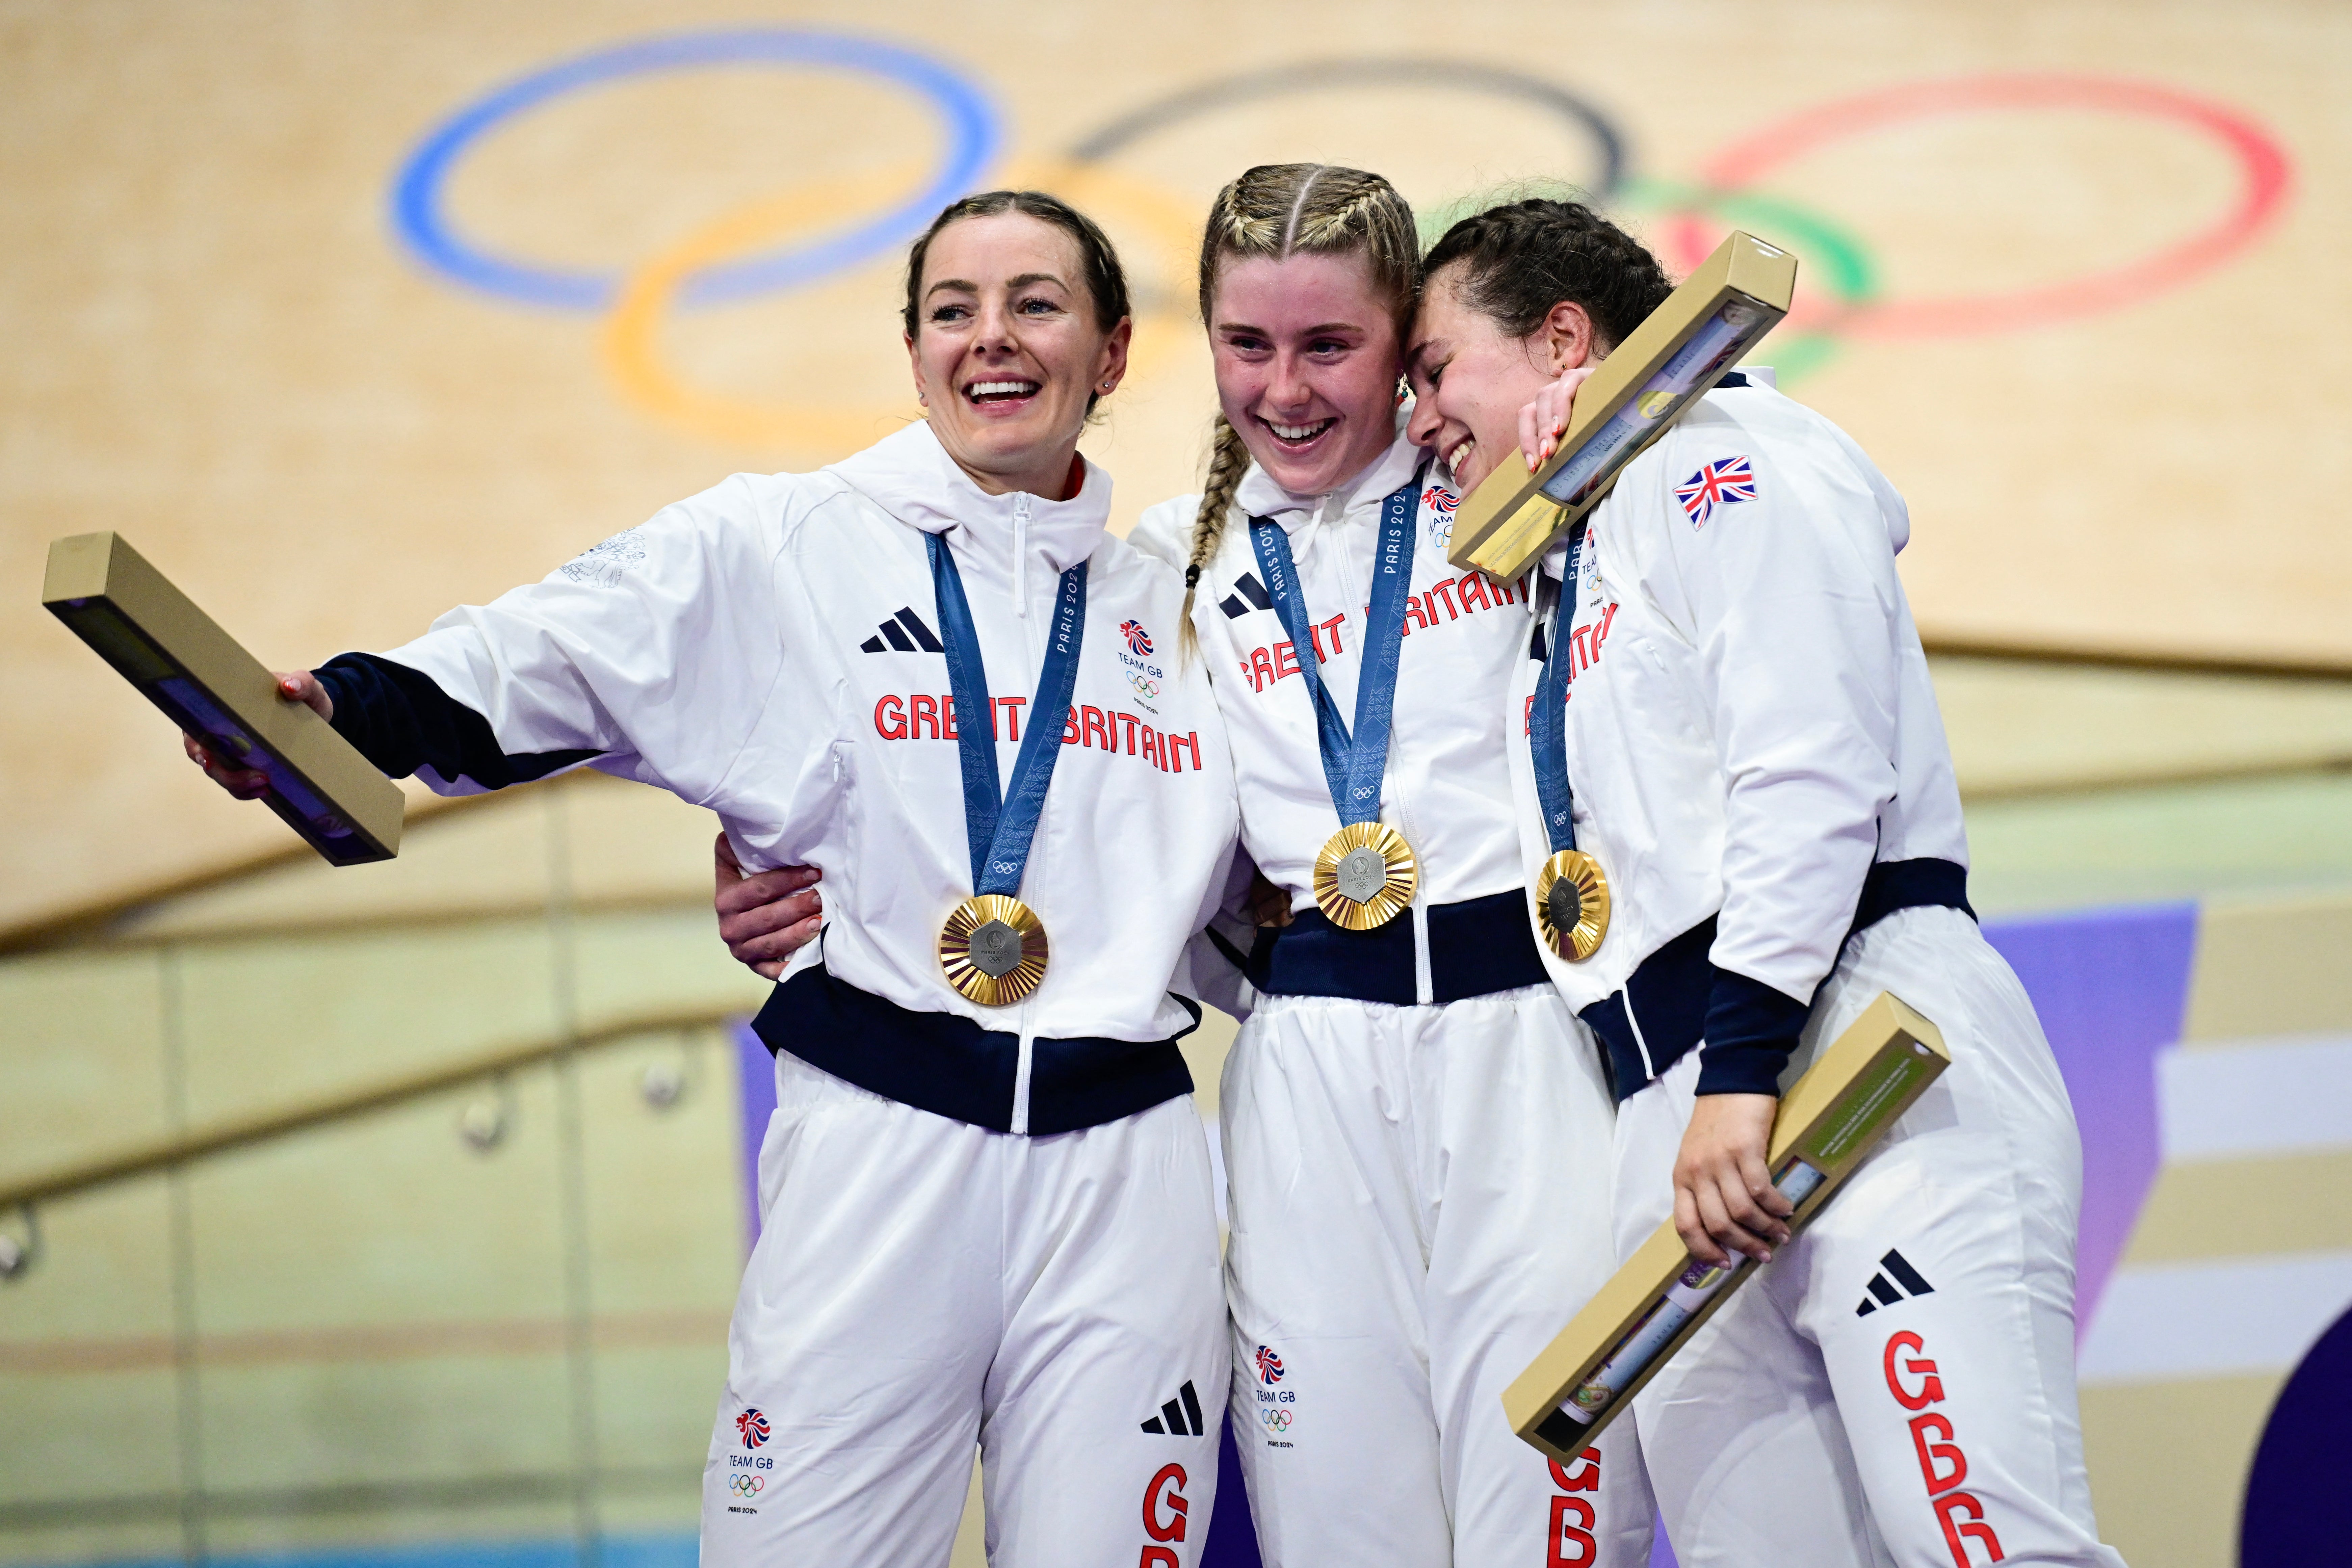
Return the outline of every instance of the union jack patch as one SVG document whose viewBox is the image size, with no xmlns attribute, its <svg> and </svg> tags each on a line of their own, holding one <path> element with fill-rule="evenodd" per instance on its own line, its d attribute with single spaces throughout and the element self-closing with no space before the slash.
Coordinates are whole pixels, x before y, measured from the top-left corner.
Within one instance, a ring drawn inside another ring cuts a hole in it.
<svg viewBox="0 0 2352 1568">
<path fill-rule="evenodd" d="M 1755 500 L 1758 497 L 1757 484 L 1748 458 L 1741 456 L 1707 463 L 1675 489 L 1677 500 L 1696 527 L 1706 525 L 1717 505 Z"/>
</svg>

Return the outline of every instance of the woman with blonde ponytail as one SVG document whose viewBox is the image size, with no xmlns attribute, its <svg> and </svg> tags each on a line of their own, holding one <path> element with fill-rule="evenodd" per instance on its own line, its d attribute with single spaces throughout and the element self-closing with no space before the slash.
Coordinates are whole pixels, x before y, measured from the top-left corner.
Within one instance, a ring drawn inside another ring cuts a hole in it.
<svg viewBox="0 0 2352 1568">
<path fill-rule="evenodd" d="M 1291 163 L 1251 169 L 1219 193 L 1203 235 L 1199 289 L 1221 407 L 1204 490 L 1150 510 L 1130 542 L 1185 572 L 1189 619 L 1228 730 L 1246 849 L 1279 896 L 1279 911 L 1242 961 L 1255 1002 L 1226 1067 L 1221 1103 L 1232 1208 L 1227 1280 L 1234 1329 L 1234 1426 L 1265 1561 L 1275 1568 L 1326 1564 L 1646 1563 L 1652 1508 L 1638 1449 L 1624 1423 L 1570 1468 L 1550 1464 L 1513 1436 L 1498 1407 L 1501 1388 L 1607 1276 L 1611 1102 L 1593 1047 L 1550 983 L 1528 919 L 1508 759 L 1520 734 L 1506 699 L 1527 637 L 1526 586 L 1456 571 L 1445 561 L 1456 490 L 1404 431 L 1399 374 L 1422 281 L 1413 215 L 1387 180 L 1355 169 Z"/>
</svg>

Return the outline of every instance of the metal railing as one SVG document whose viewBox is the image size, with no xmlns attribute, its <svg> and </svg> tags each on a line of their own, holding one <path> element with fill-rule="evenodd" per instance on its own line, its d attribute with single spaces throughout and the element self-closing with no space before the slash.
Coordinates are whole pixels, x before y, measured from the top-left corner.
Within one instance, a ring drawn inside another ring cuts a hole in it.
<svg viewBox="0 0 2352 1568">
<path fill-rule="evenodd" d="M 37 1256 L 37 1205 L 400 1105 L 407 1101 L 629 1038 L 717 1027 L 744 1016 L 741 1005 L 629 1015 L 568 1034 L 482 1049 L 459 1059 L 275 1109 L 235 1117 L 184 1132 L 145 1140 L 26 1177 L 15 1178 L 0 1188 L 0 1213 L 23 1213 L 32 1237 L 29 1245 L 0 1240 L 0 1275 L 18 1273 Z"/>
</svg>

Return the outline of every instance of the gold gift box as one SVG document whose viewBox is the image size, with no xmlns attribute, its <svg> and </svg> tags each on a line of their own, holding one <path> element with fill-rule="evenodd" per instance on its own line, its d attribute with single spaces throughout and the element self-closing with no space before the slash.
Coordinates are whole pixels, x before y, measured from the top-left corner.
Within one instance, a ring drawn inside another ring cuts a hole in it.
<svg viewBox="0 0 2352 1568">
<path fill-rule="evenodd" d="M 1508 579 L 1520 575 L 1605 494 L 1620 472 L 1760 341 L 1791 307 L 1797 258 L 1745 232 L 1736 231 L 1613 351 L 1578 391 L 1573 415 L 1557 452 L 1531 474 L 1507 456 L 1458 509 L 1449 552 L 1451 564 Z"/>
<path fill-rule="evenodd" d="M 271 673 L 113 531 L 57 539 L 49 547 L 43 605 L 186 732 L 206 739 L 218 754 L 269 773 L 267 804 L 331 863 L 344 865 L 393 858 L 397 853 L 405 806 L 402 793 L 310 708 L 281 698 Z"/>
<path fill-rule="evenodd" d="M 1630 1405 L 1635 1394 L 1758 1268 L 1744 1258 L 1729 1271 L 1714 1270 L 1694 1259 L 1669 1219 L 1622 1266 L 1502 1394 L 1505 1412 L 1517 1436 L 1556 1459 L 1570 1462 Z M 1793 1235 L 1801 1231 L 1890 1128 L 1950 1063 L 1937 1027 L 1890 993 L 1882 992 L 1782 1097 L 1768 1149 L 1768 1166 L 1785 1191 L 1802 1167 L 1820 1176 L 1787 1222 Z M 1715 1279 L 1705 1300 L 1687 1309 L 1694 1276 Z M 1562 1408 L 1572 1403 L 1590 1418 L 1581 1421 Z M 1619 1356 L 1629 1345 L 1647 1359 Z"/>
</svg>

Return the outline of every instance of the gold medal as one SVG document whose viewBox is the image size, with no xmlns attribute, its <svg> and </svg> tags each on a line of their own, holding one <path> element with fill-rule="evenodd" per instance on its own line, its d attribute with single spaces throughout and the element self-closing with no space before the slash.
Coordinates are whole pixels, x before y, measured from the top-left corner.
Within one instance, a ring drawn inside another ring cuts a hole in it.
<svg viewBox="0 0 2352 1568">
<path fill-rule="evenodd" d="M 1410 904 L 1418 884 L 1417 863 L 1410 845 L 1397 830 L 1376 821 L 1342 826 L 1319 851 L 1314 868 L 1314 891 L 1318 903 L 1330 921 L 1348 930 L 1368 930 L 1385 924 Z"/>
<path fill-rule="evenodd" d="M 1000 894 L 984 894 L 964 899 L 949 916 L 939 937 L 938 954 L 949 983 L 963 996 L 984 1006 L 1003 1006 L 1018 1003 L 1038 989 L 1048 964 L 1047 933 L 1033 911 L 1018 899 Z"/>
<path fill-rule="evenodd" d="M 1602 943 L 1610 922 L 1611 906 L 1608 880 L 1593 857 L 1574 848 L 1554 853 L 1539 870 L 1535 888 L 1539 928 L 1546 942 L 1563 959 L 1579 963 L 1590 958 Z"/>
</svg>

